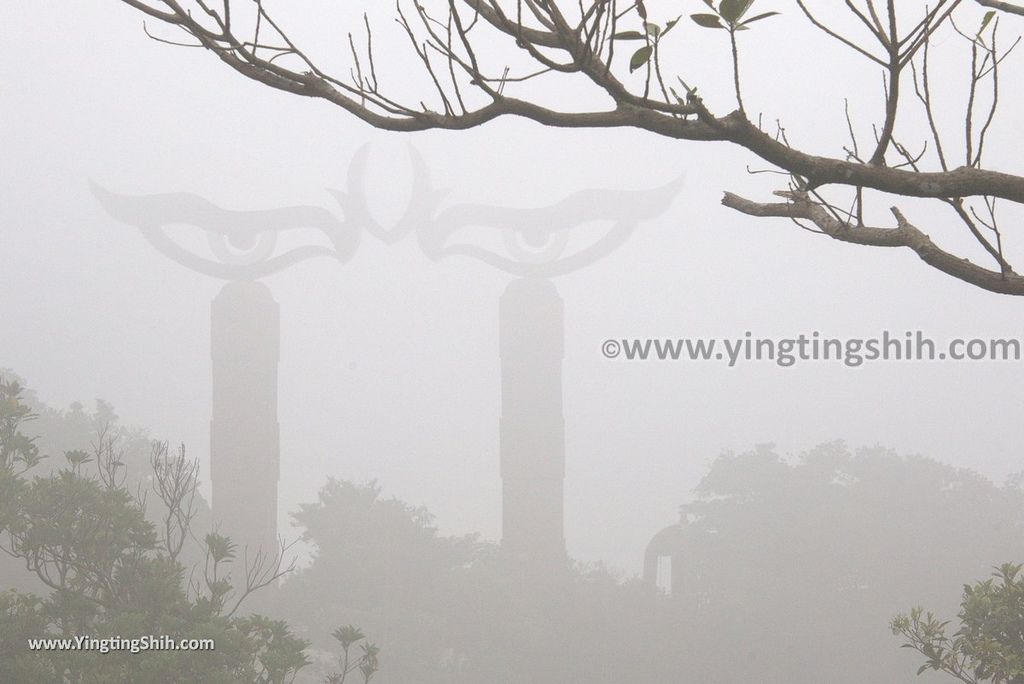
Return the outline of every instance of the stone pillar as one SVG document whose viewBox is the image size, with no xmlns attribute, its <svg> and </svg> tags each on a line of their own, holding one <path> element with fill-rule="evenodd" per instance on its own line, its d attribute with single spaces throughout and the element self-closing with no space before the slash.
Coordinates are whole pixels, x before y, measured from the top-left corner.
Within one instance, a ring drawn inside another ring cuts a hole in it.
<svg viewBox="0 0 1024 684">
<path fill-rule="evenodd" d="M 211 478 L 213 496 L 212 507 L 214 523 L 238 545 L 237 557 L 241 560 L 243 547 L 248 546 L 251 560 L 259 546 L 268 553 L 277 552 L 277 491 L 279 476 L 279 428 L 277 410 L 277 396 L 280 326 L 279 307 L 266 285 L 256 282 L 239 281 L 226 284 L 211 305 L 212 367 Z"/>
<path fill-rule="evenodd" d="M 562 388 L 562 366 L 564 351 L 564 308 L 562 299 L 551 281 L 539 278 L 524 278 L 510 283 L 499 302 L 499 323 L 502 399 L 500 430 L 500 453 L 503 490 L 503 549 L 516 561 L 541 569 L 565 566 L 567 559 L 564 536 L 565 439 Z"/>
</svg>

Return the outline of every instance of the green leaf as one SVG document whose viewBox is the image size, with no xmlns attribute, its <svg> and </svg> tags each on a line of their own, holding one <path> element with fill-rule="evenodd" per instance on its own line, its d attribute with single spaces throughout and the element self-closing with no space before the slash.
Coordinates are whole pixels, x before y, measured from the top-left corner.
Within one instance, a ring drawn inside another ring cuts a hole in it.
<svg viewBox="0 0 1024 684">
<path fill-rule="evenodd" d="M 614 34 L 613 39 L 618 40 L 645 40 L 645 35 L 638 31 L 625 31 Z"/>
<path fill-rule="evenodd" d="M 352 625 L 348 625 L 337 628 L 331 635 L 341 643 L 343 648 L 347 650 L 351 645 L 364 639 L 365 635 L 359 628 Z"/>
<path fill-rule="evenodd" d="M 719 9 L 719 13 L 722 19 L 731 24 L 735 23 L 738 18 L 741 4 L 740 0 L 722 0 Z"/>
<path fill-rule="evenodd" d="M 700 26 L 707 28 L 720 29 L 726 28 L 721 23 L 719 17 L 716 15 L 704 13 L 692 14 L 691 19 Z"/>
<path fill-rule="evenodd" d="M 996 10 L 991 10 L 986 13 L 983 19 L 982 23 L 980 27 L 977 35 L 978 39 L 981 39 L 981 36 L 992 21 L 996 15 Z"/>
<path fill-rule="evenodd" d="M 661 27 L 653 23 L 645 22 L 645 28 L 648 34 L 656 39 L 661 33 Z"/>
<path fill-rule="evenodd" d="M 235 557 L 235 544 L 231 542 L 230 538 L 215 532 L 210 532 L 205 537 L 206 546 L 210 556 L 215 562 L 230 561 Z"/>
<path fill-rule="evenodd" d="M 731 25 L 736 24 L 745 14 L 753 3 L 753 0 L 722 0 L 719 10 L 719 14 L 725 21 Z"/>
<path fill-rule="evenodd" d="M 781 14 L 776 11 L 771 11 L 753 17 L 745 21 L 741 25 L 742 27 L 746 27 L 755 22 Z"/>
<path fill-rule="evenodd" d="M 662 38 L 671 30 L 676 26 L 681 17 L 677 17 L 677 18 L 666 23 L 664 30 L 660 33 Z"/>
<path fill-rule="evenodd" d="M 994 18 L 996 15 L 996 10 L 991 10 L 986 13 L 983 19 L 980 30 L 983 31 Z"/>
<path fill-rule="evenodd" d="M 633 72 L 648 63 L 653 53 L 653 47 L 649 45 L 640 48 L 634 53 L 630 61 L 630 72 Z"/>
</svg>

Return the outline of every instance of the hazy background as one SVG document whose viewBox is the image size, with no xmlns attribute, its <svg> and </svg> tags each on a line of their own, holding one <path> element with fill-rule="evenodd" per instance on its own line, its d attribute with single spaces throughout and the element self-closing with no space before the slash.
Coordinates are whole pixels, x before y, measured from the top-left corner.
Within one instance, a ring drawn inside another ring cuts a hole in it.
<svg viewBox="0 0 1024 684">
<path fill-rule="evenodd" d="M 565 412 L 567 423 L 566 531 L 569 554 L 636 573 L 651 534 L 677 519 L 677 509 L 719 452 L 770 441 L 794 456 L 827 439 L 890 447 L 973 468 L 998 481 L 1019 469 L 1021 368 L 1011 364 L 878 364 L 857 369 L 810 363 L 786 369 L 763 365 L 608 362 L 599 346 L 608 337 L 790 335 L 819 330 L 828 337 L 923 329 L 933 337 L 1024 337 L 1021 302 L 982 292 L 928 269 L 909 252 L 859 248 L 808 235 L 784 221 L 751 220 L 718 206 L 724 188 L 764 198 L 779 179 L 743 173 L 751 156 L 722 145 L 673 142 L 633 131 L 547 130 L 527 122 L 507 119 L 470 132 L 403 135 L 377 132 L 326 104 L 275 92 L 240 78 L 207 53 L 154 44 L 142 32 L 140 15 L 112 0 L 82 3 L 1 4 L 4 32 L 0 118 L 0 366 L 14 369 L 52 406 L 104 397 L 123 418 L 208 459 L 210 404 L 209 303 L 222 285 L 165 259 L 131 229 L 108 218 L 88 190 L 89 179 L 122 193 L 193 191 L 229 208 L 254 209 L 301 203 L 337 208 L 327 189 L 343 187 L 349 161 L 362 144 L 372 144 L 366 190 L 381 221 L 400 215 L 408 194 L 410 171 L 404 143 L 413 141 L 433 170 L 435 185 L 451 190 L 445 201 L 540 207 L 582 188 L 649 188 L 687 174 L 674 207 L 606 259 L 557 282 L 566 304 Z M 281 306 L 280 420 L 282 433 L 281 522 L 287 535 L 287 512 L 312 499 L 327 477 L 380 481 L 386 493 L 431 508 L 444 532 L 481 531 L 486 538 L 499 538 L 497 299 L 511 277 L 466 259 L 429 261 L 411 238 L 389 247 L 366 235 L 352 262 L 309 261 L 266 280 Z M 761 26 L 768 56 L 748 60 L 748 108 L 784 122 L 795 144 L 836 156 L 846 141 L 842 97 L 849 95 L 865 141 L 882 92 L 877 74 L 847 56 L 805 32 L 806 41 L 787 40 L 796 9 L 781 1 L 791 16 Z M 1017 169 L 1022 98 L 1011 88 L 994 135 L 991 166 Z M 285 14 L 300 33 L 333 36 L 342 59 L 341 15 L 318 19 L 319 4 L 305 0 Z M 721 49 L 722 44 L 687 26 L 677 59 Z M 921 228 L 948 245 L 965 239 L 940 226 L 916 216 Z M 410 53 L 398 43 L 379 52 L 380 60 L 408 66 Z M 706 81 L 722 80 L 724 61 L 692 66 Z M 418 71 L 395 76 L 418 83 Z"/>
</svg>

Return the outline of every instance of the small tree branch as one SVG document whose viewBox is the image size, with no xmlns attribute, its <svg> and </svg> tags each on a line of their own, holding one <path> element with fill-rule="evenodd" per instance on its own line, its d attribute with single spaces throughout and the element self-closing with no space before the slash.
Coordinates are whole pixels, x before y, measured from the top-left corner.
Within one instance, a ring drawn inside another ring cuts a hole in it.
<svg viewBox="0 0 1024 684">
<path fill-rule="evenodd" d="M 1011 273 L 989 270 L 940 249 L 929 236 L 910 223 L 897 207 L 891 208 L 897 224 L 895 228 L 860 227 L 837 219 L 818 203 L 811 201 L 804 192 L 780 192 L 776 194 L 789 200 L 782 203 L 758 203 L 727 192 L 722 201 L 723 205 L 747 215 L 758 217 L 779 217 L 810 221 L 828 236 L 839 241 L 866 246 L 907 248 L 914 252 L 927 264 L 948 275 L 994 293 L 1012 295 L 1024 295 L 1024 277 Z"/>
<path fill-rule="evenodd" d="M 1014 3 L 997 0 L 975 0 L 978 4 L 984 7 L 990 8 L 1021 16 L 1024 16 L 1024 6 Z"/>
</svg>

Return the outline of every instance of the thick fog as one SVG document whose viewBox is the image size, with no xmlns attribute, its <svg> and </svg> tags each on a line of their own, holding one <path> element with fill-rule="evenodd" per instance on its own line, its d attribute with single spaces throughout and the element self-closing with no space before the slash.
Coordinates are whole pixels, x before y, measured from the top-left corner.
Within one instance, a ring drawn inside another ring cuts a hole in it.
<svg viewBox="0 0 1024 684">
<path fill-rule="evenodd" d="M 228 210 L 251 211 L 303 205 L 344 218 L 339 193 L 357 191 L 380 227 L 411 228 L 405 235 L 381 236 L 361 225 L 352 255 L 310 258 L 260 279 L 280 308 L 277 406 L 280 442 L 277 530 L 288 539 L 302 534 L 290 517 L 331 479 L 378 483 L 383 495 L 429 509 L 443 535 L 478 533 L 488 542 L 502 539 L 500 300 L 518 276 L 471 254 L 430 252 L 415 216 L 402 216 L 428 192 L 438 214 L 471 204 L 520 218 L 572 229 L 568 253 L 599 243 L 617 224 L 573 215 L 583 205 L 600 217 L 619 209 L 637 224 L 624 239 L 549 280 L 564 306 L 564 540 L 570 558 L 603 563 L 624 577 L 639 576 L 653 535 L 674 523 L 719 454 L 766 448 L 792 462 L 822 444 L 842 440 L 850 448 L 881 447 L 973 470 L 999 485 L 1020 470 L 1020 362 L 876 362 L 854 367 L 816 361 L 794 364 L 608 360 L 601 348 L 606 339 L 713 337 L 871 337 L 920 331 L 934 339 L 1024 338 L 1021 302 L 971 287 L 927 267 L 910 250 L 858 247 L 811 234 L 783 219 L 753 219 L 720 206 L 725 189 L 765 202 L 787 182 L 748 153 L 725 144 L 676 141 L 633 130 L 553 129 L 510 117 L 468 131 L 403 134 L 378 131 L 324 102 L 281 93 L 242 78 L 205 51 L 161 44 L 146 37 L 141 15 L 117 1 L 75 3 L 4 3 L 0 164 L 0 367 L 16 373 L 45 405 L 60 409 L 105 399 L 121 419 L 200 458 L 203 496 L 209 497 L 212 398 L 211 305 L 226 282 L 175 263 L 101 203 L 93 187 L 125 197 L 188 192 Z M 744 63 L 747 109 L 772 129 L 779 119 L 794 145 L 818 154 L 840 157 L 848 138 L 843 99 L 864 142 L 883 105 L 879 71 L 805 26 L 792 3 L 776 2 L 785 15 L 759 25 Z M 305 0 L 278 11 L 296 34 L 342 71 L 349 55 L 345 30 L 358 28 L 363 7 L 339 8 Z M 669 57 L 696 82 L 717 112 L 728 110 L 730 69 L 723 37 L 687 25 Z M 371 7 L 389 87 L 414 93 L 425 77 L 390 20 L 391 7 Z M 988 154 L 990 168 L 1017 171 L 1024 100 L 1009 76 Z M 937 241 L 982 261 L 986 257 L 951 216 L 921 203 L 890 199 Z M 983 558 L 942 587 L 949 599 L 935 608 L 954 612 L 962 583 L 982 578 L 994 563 L 1024 559 L 1024 544 L 1014 556 Z M 606 106 L 584 87 L 561 87 L 553 78 L 531 86 L 541 101 Z M 504 256 L 498 226 L 466 225 L 447 239 Z M 950 121 L 961 107 L 962 61 L 941 62 Z M 214 261 L 200 227 L 169 224 L 167 231 L 183 247 Z M 279 254 L 309 244 L 328 245 L 322 233 L 308 228 L 281 235 Z M 917 149 L 926 135 L 919 117 L 908 117 L 903 142 Z M 875 223 L 893 225 L 884 198 L 872 210 Z M 900 552 L 865 545 L 881 565 Z M 602 192 L 559 206 L 580 191 L 637 191 L 617 196 Z M 1017 233 L 1004 234 L 1006 253 L 1022 252 Z M 895 595 L 892 616 L 918 599 Z M 874 504 L 866 497 L 858 514 L 871 519 Z M 849 552 L 869 542 L 851 531 Z M 298 546 L 301 566 L 310 563 L 307 544 Z M 904 655 L 907 678 L 910 682 L 917 662 Z M 1007 70 L 1018 74 L 1021 55 L 1012 55 Z M 961 40 L 946 29 L 937 44 Z M 176 37 L 150 20 L 150 32 Z M 897 648 L 883 620 L 879 632 Z"/>
</svg>

